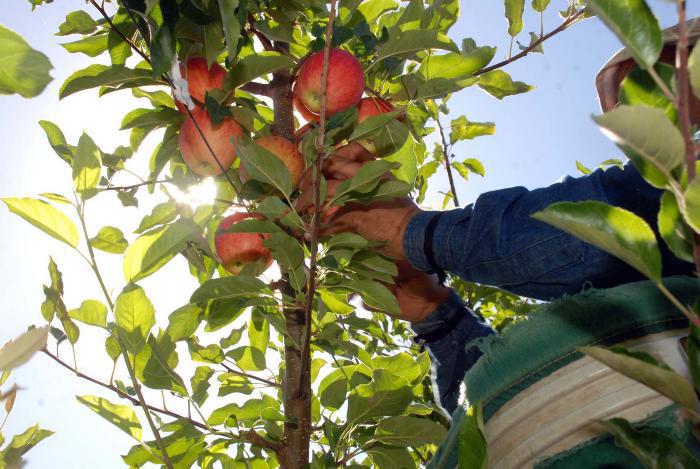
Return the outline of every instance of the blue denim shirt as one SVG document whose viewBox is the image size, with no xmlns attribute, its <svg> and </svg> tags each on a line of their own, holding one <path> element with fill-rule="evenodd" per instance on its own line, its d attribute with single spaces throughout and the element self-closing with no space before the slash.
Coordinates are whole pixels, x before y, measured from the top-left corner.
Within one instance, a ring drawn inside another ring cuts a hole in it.
<svg viewBox="0 0 700 469">
<path fill-rule="evenodd" d="M 466 280 L 500 287 L 520 295 L 543 300 L 580 292 L 584 284 L 605 288 L 642 279 L 641 274 L 614 257 L 549 225 L 531 218 L 531 214 L 559 201 L 597 200 L 630 210 L 645 219 L 658 234 L 656 220 L 662 191 L 647 184 L 630 163 L 621 168 L 613 167 L 576 178 L 569 177 L 551 186 L 530 191 L 523 187 L 516 187 L 484 193 L 472 205 L 443 213 L 433 231 L 432 252 L 437 266 Z M 436 311 L 423 321 L 412 326 L 417 335 L 428 335 L 427 346 L 433 356 L 435 380 L 443 407 L 451 412 L 455 409 L 459 395 L 459 386 L 466 372 L 480 356 L 478 348 L 466 346 L 472 339 L 494 333 L 461 303 L 454 293 Z M 431 270 L 424 247 L 427 226 L 439 212 L 426 211 L 418 214 L 409 222 L 403 238 L 405 256 L 418 270 Z M 692 272 L 692 265 L 676 259 L 660 241 L 665 276 Z"/>
</svg>

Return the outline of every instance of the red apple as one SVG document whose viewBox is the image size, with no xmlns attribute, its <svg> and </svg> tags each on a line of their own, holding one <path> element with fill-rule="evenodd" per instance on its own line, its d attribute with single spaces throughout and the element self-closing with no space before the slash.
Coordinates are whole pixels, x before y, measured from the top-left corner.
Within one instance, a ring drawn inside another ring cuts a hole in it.
<svg viewBox="0 0 700 469">
<path fill-rule="evenodd" d="M 239 274 L 246 265 L 253 265 L 253 275 L 260 275 L 271 265 L 272 259 L 268 248 L 263 247 L 263 240 L 267 236 L 257 233 L 227 233 L 226 230 L 236 223 L 252 217 L 247 213 L 240 212 L 231 215 L 223 219 L 219 225 L 215 237 L 215 247 L 217 256 L 226 270 L 235 275 Z"/>
<path fill-rule="evenodd" d="M 364 74 L 361 64 L 351 53 L 338 49 L 330 49 L 327 82 L 327 90 L 326 111 L 329 115 L 346 110 L 354 106 L 360 101 L 365 87 Z M 321 101 L 321 78 L 323 66 L 323 51 L 319 51 L 308 58 L 301 65 L 297 79 L 294 86 L 294 93 L 305 107 L 312 113 L 319 114 Z"/>
<path fill-rule="evenodd" d="M 293 98 L 293 103 L 296 110 L 302 117 L 302 118 L 308 122 L 320 122 L 320 116 L 312 112 L 304 106 L 304 105 L 295 94 Z"/>
<path fill-rule="evenodd" d="M 273 154 L 283 162 L 287 168 L 291 176 L 293 188 L 297 188 L 305 169 L 305 165 L 304 160 L 294 143 L 281 137 L 275 136 L 267 136 L 255 140 L 254 143 L 260 146 Z M 239 171 L 239 176 L 243 184 L 249 180 L 249 176 L 243 164 Z"/>
<path fill-rule="evenodd" d="M 206 93 L 214 89 L 223 89 L 223 83 L 227 73 L 225 69 L 215 62 L 208 68 L 206 59 L 202 57 L 191 57 L 186 62 L 186 64 L 180 63 L 180 70 L 182 75 L 188 82 L 189 95 L 197 102 L 203 105 L 205 101 Z M 186 113 L 183 103 L 175 99 L 177 108 L 183 113 Z"/>
<path fill-rule="evenodd" d="M 361 123 L 368 118 L 393 111 L 394 109 L 393 105 L 379 97 L 370 97 L 366 98 L 362 98 L 358 105 L 358 123 Z"/>
<path fill-rule="evenodd" d="M 233 118 L 227 118 L 217 125 L 213 124 L 210 117 L 205 109 L 197 107 L 192 112 L 192 116 L 196 121 L 209 144 L 226 171 L 235 162 L 236 154 L 232 139 L 237 140 L 245 134 L 242 128 Z M 201 176 L 213 176 L 223 174 L 221 169 L 214 158 L 191 118 L 187 116 L 181 126 L 178 140 L 181 154 L 184 161 L 193 172 Z"/>
</svg>

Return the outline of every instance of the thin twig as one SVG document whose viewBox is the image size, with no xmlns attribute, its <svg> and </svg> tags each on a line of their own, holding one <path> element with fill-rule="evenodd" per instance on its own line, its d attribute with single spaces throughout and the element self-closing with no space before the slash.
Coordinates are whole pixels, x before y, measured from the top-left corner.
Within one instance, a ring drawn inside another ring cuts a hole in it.
<svg viewBox="0 0 700 469">
<path fill-rule="evenodd" d="M 164 183 L 171 183 L 174 181 L 169 178 L 168 179 L 143 181 L 143 182 L 135 184 L 123 186 L 116 186 L 98 187 L 99 190 L 106 191 L 125 191 L 136 188 L 148 185 Z"/>
<path fill-rule="evenodd" d="M 266 384 L 270 386 L 277 387 L 282 387 L 279 383 L 260 377 L 236 370 L 232 368 L 225 363 L 220 364 L 230 373 L 249 378 Z"/>
<path fill-rule="evenodd" d="M 451 164 L 449 157 L 449 147 L 445 136 L 444 129 L 440 121 L 438 112 L 436 120 L 439 130 L 441 138 L 443 149 L 444 164 L 447 173 L 450 186 L 455 207 L 460 207 L 457 194 L 456 187 L 454 181 Z"/>
<path fill-rule="evenodd" d="M 318 267 L 318 247 L 320 231 L 321 210 L 320 189 L 322 174 L 323 162 L 325 158 L 325 138 L 327 111 L 327 98 L 326 93 L 331 43 L 336 12 L 336 0 L 332 0 L 328 22 L 325 33 L 325 43 L 323 51 L 323 62 L 321 78 L 321 96 L 319 118 L 319 135 L 316 142 L 316 156 L 313 173 L 313 205 L 315 209 L 312 217 L 309 270 L 310 270 L 305 309 L 305 329 L 304 342 L 302 346 L 302 371 L 308 367 L 310 359 L 311 325 L 311 319 L 316 286 L 316 279 Z"/>
<path fill-rule="evenodd" d="M 565 30 L 579 19 L 583 15 L 584 11 L 583 9 L 568 18 L 558 27 L 545 35 L 542 36 L 536 41 L 531 44 L 521 52 L 505 60 L 488 67 L 486 67 L 474 73 L 474 77 L 503 67 L 524 57 L 548 39 L 557 34 Z"/>
</svg>

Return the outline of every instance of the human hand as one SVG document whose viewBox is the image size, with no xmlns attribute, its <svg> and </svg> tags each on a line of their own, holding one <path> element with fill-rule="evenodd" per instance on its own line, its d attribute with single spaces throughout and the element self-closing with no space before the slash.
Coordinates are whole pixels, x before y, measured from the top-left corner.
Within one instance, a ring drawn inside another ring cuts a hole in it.
<svg viewBox="0 0 700 469">
<path fill-rule="evenodd" d="M 337 209 L 333 208 L 326 209 L 321 234 L 325 236 L 343 232 L 354 232 L 368 240 L 382 242 L 381 253 L 398 260 L 405 259 L 403 251 L 403 236 L 407 225 L 411 218 L 419 212 L 420 208 L 409 198 L 405 197 L 391 201 L 366 204 L 351 203 Z M 338 149 L 325 162 L 323 172 L 327 179 L 327 200 L 331 199 L 341 182 L 354 176 L 365 163 L 374 158 L 359 143 L 352 143 Z M 312 207 L 312 178 L 307 174 L 300 185 L 301 195 L 296 204 L 297 211 L 305 211 Z"/>
<path fill-rule="evenodd" d="M 436 275 L 427 273 L 416 269 L 406 260 L 396 262 L 399 274 L 395 278 L 395 284 L 387 286 L 397 298 L 402 318 L 412 323 L 417 323 L 425 319 L 439 307 L 448 297 L 450 289 L 440 284 Z"/>
</svg>

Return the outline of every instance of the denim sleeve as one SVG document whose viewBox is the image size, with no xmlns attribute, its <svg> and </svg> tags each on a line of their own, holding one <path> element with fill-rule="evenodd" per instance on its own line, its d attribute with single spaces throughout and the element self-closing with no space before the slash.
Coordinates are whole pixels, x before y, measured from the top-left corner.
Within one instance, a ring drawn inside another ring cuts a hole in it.
<svg viewBox="0 0 700 469">
<path fill-rule="evenodd" d="M 437 395 L 442 406 L 451 413 L 456 409 L 459 397 L 460 386 L 465 374 L 481 356 L 480 350 L 475 346 L 468 345 L 473 339 L 495 333 L 492 329 L 483 323 L 467 308 L 453 290 L 443 303 L 432 314 L 422 321 L 411 326 L 414 332 L 418 334 L 417 339 L 424 341 L 431 355 L 433 366 L 433 381 L 437 387 Z"/>
<path fill-rule="evenodd" d="M 587 284 L 600 288 L 608 288 L 619 284 L 642 279 L 640 274 L 616 258 L 560 230 L 531 218 L 531 214 L 555 202 L 597 200 L 627 209 L 644 218 L 658 234 L 656 219 L 662 191 L 647 184 L 631 164 L 627 164 L 622 168 L 614 167 L 577 178 L 567 177 L 563 181 L 544 188 L 533 190 L 516 187 L 484 193 L 469 207 L 444 212 L 435 227 L 432 240 L 432 252 L 437 266 L 469 281 L 501 287 L 520 295 L 545 300 L 578 292 Z M 425 248 L 426 228 L 430 221 L 438 212 L 427 211 L 419 214 L 410 221 L 404 235 L 404 252 L 409 261 L 420 270 L 430 270 Z M 691 272 L 692 265 L 678 260 L 669 252 L 664 243 L 660 242 L 665 276 Z"/>
</svg>

